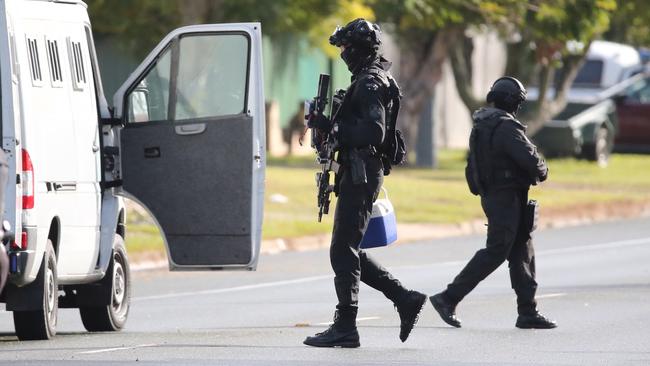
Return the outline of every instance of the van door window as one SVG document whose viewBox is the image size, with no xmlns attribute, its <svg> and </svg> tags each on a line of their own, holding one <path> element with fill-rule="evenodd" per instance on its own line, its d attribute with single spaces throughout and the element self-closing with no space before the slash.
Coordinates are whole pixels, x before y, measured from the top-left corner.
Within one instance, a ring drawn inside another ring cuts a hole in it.
<svg viewBox="0 0 650 366">
<path fill-rule="evenodd" d="M 250 39 L 242 34 L 221 34 L 186 35 L 176 40 L 165 50 L 139 83 L 127 95 L 127 122 L 177 121 L 244 114 L 246 105 Z"/>
<path fill-rule="evenodd" d="M 207 36 L 188 36 L 180 39 L 180 54 L 176 96 L 175 120 L 179 120 L 242 114 L 245 106 L 248 57 L 248 39 L 242 35 L 217 35 Z"/>
<path fill-rule="evenodd" d="M 33 86 L 42 86 L 42 77 L 38 47 L 37 39 L 27 37 L 27 47 L 29 59 L 30 67 L 30 72 Z"/>
</svg>

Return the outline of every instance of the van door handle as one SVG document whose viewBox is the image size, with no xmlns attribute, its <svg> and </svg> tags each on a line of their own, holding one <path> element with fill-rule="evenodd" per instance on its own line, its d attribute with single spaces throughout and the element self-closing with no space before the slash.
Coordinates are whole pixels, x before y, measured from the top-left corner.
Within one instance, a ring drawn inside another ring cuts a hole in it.
<svg viewBox="0 0 650 366">
<path fill-rule="evenodd" d="M 76 183 L 71 182 L 61 183 L 53 182 L 53 187 L 55 191 L 76 191 L 77 185 Z"/>
<path fill-rule="evenodd" d="M 159 158 L 161 154 L 160 152 L 160 148 L 158 147 L 145 147 L 144 150 L 144 154 L 145 158 Z"/>
<path fill-rule="evenodd" d="M 206 129 L 206 124 L 204 123 L 198 123 L 196 124 L 189 124 L 176 126 L 175 129 L 176 134 L 181 135 L 191 135 L 203 133 Z"/>
</svg>

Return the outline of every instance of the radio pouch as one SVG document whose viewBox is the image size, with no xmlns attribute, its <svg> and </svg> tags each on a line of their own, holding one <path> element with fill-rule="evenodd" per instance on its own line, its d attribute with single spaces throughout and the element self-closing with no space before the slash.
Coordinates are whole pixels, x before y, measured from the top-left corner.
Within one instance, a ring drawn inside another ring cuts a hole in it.
<svg viewBox="0 0 650 366">
<path fill-rule="evenodd" d="M 524 216 L 526 227 L 530 233 L 534 232 L 537 229 L 539 216 L 539 203 L 535 200 L 529 200 L 526 206 L 525 210 L 525 214 Z"/>
</svg>

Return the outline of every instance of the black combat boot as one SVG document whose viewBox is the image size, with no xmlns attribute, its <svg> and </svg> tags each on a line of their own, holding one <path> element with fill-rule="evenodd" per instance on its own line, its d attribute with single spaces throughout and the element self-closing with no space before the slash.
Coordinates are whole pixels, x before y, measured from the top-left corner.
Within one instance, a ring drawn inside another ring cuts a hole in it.
<svg viewBox="0 0 650 366">
<path fill-rule="evenodd" d="M 438 313 L 444 322 L 454 327 L 459 328 L 461 327 L 461 321 L 456 317 L 455 310 L 457 304 L 451 302 L 448 298 L 444 293 L 439 293 L 429 298 L 434 308 Z"/>
<path fill-rule="evenodd" d="M 427 296 L 424 294 L 410 289 L 399 301 L 395 303 L 395 307 L 400 317 L 400 332 L 399 337 L 402 342 L 406 341 L 419 318 L 419 315 L 426 302 Z"/>
<path fill-rule="evenodd" d="M 526 314 L 520 314 L 517 319 L 516 324 L 516 328 L 527 329 L 551 329 L 557 327 L 557 323 L 543 316 L 539 312 L 535 311 L 534 313 Z"/>
<path fill-rule="evenodd" d="M 317 347 L 330 347 L 353 348 L 360 347 L 359 336 L 356 326 L 356 311 L 344 312 L 336 311 L 334 317 L 334 323 L 325 331 L 306 338 L 303 343 L 306 345 Z"/>
</svg>

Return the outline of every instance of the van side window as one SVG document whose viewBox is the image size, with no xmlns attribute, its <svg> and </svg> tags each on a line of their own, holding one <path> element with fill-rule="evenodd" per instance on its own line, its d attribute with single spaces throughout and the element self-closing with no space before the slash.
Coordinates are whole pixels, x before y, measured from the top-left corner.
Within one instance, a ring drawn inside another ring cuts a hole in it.
<svg viewBox="0 0 650 366">
<path fill-rule="evenodd" d="M 48 60 L 51 78 L 51 82 L 53 87 L 62 87 L 63 81 L 60 59 L 59 54 L 58 41 L 46 39 L 46 42 L 48 54 Z"/>
<path fill-rule="evenodd" d="M 27 48 L 29 59 L 31 79 L 34 86 L 42 86 L 42 77 L 38 47 L 37 39 L 27 37 Z"/>
<path fill-rule="evenodd" d="M 73 86 L 75 90 L 83 90 L 86 83 L 86 73 L 84 63 L 84 58 L 83 56 L 81 42 L 77 42 L 73 41 L 68 36 L 68 51 L 72 73 Z"/>
<path fill-rule="evenodd" d="M 601 85 L 602 81 L 604 66 L 603 60 L 588 59 L 579 71 L 574 81 L 573 85 L 580 87 L 597 87 Z"/>
</svg>

